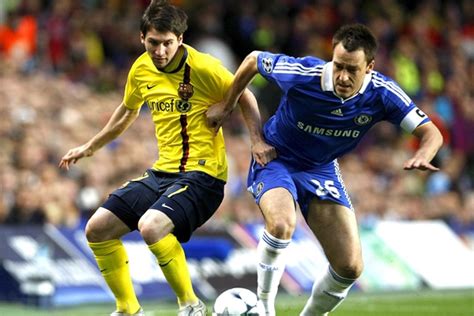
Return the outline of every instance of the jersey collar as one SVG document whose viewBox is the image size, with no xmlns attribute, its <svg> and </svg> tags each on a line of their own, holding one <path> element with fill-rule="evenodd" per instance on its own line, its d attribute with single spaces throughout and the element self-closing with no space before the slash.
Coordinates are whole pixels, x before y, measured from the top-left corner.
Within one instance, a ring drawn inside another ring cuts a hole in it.
<svg viewBox="0 0 474 316">
<path fill-rule="evenodd" d="M 169 65 L 162 69 L 157 69 L 160 71 L 166 73 L 175 73 L 179 71 L 183 66 L 186 60 L 188 55 L 188 51 L 184 44 L 181 46 L 182 50 L 183 50 L 182 55 L 177 66 L 173 68 L 170 67 L 172 67 L 177 64 L 173 57 L 173 59 Z M 180 54 L 180 52 L 177 52 L 177 54 Z M 170 70 L 167 69 L 171 68 Z M 176 56 L 177 57 L 179 58 L 180 57 Z"/>
<path fill-rule="evenodd" d="M 322 79 L 322 83 L 321 81 L 323 91 L 325 91 L 334 92 L 333 75 L 333 63 L 332 61 L 327 63 L 326 64 L 323 69 Z M 372 72 L 369 72 L 371 73 L 365 75 L 364 81 L 359 91 L 358 90 L 358 94 L 363 94 L 367 88 L 371 80 Z"/>
</svg>

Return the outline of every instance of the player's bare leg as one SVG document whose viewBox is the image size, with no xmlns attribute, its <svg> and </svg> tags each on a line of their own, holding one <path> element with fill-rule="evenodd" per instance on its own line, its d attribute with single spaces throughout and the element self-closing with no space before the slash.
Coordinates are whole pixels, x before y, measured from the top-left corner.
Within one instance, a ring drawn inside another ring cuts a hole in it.
<svg viewBox="0 0 474 316">
<path fill-rule="evenodd" d="M 86 237 L 89 242 L 99 242 L 106 241 L 114 239 L 119 239 L 126 234 L 130 232 L 130 228 L 124 223 L 114 214 L 110 211 L 102 207 L 100 207 L 93 215 L 89 220 L 87 224 L 85 229 Z"/>
<path fill-rule="evenodd" d="M 318 239 L 325 253 L 330 265 L 325 275 L 314 283 L 311 296 L 300 315 L 303 316 L 325 315 L 336 308 L 345 298 L 352 285 L 362 272 L 363 266 L 361 247 L 356 219 L 354 212 L 346 207 L 330 201 L 322 201 L 315 198 L 310 204 L 308 218 L 308 224 Z"/>
<path fill-rule="evenodd" d="M 292 196 L 286 189 L 280 188 L 275 188 L 264 193 L 259 204 L 265 220 L 265 230 L 257 248 L 258 256 L 257 275 L 258 273 L 258 286 L 257 293 L 264 306 L 266 311 L 266 315 L 275 315 L 275 300 L 279 285 L 285 266 L 285 251 L 290 242 L 295 226 L 296 221 L 295 204 Z"/>
</svg>

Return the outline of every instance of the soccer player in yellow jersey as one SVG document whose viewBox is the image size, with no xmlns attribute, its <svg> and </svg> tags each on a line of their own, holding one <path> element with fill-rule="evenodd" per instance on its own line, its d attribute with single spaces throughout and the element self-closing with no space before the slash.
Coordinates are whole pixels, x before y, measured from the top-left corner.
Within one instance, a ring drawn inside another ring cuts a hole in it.
<svg viewBox="0 0 474 316">
<path fill-rule="evenodd" d="M 164 1 L 151 1 L 141 20 L 141 40 L 146 50 L 133 64 L 128 75 L 123 102 L 117 107 L 105 127 L 85 144 L 70 150 L 62 157 L 59 166 L 67 169 L 81 158 L 91 156 L 100 148 L 114 139 L 127 129 L 138 116 L 141 106 L 146 105 L 150 109 L 158 142 L 159 158 L 142 177 L 130 181 L 112 193 L 102 206 L 91 217 L 86 226 L 86 236 L 101 272 L 116 299 L 116 310 L 110 316 L 133 315 L 144 315 L 133 288 L 129 271 L 127 253 L 119 238 L 137 228 L 157 260 L 169 284 L 176 294 L 179 307 L 178 315 L 206 315 L 206 306 L 195 295 L 186 263 L 185 255 L 180 242 L 188 241 L 193 231 L 207 221 L 215 212 L 222 200 L 227 173 L 226 153 L 222 131 L 213 126 L 213 109 L 211 105 L 220 102 L 233 81 L 233 76 L 217 59 L 202 53 L 183 43 L 183 34 L 187 28 L 187 16 L 182 10 Z M 274 149 L 263 141 L 257 104 L 252 92 L 245 90 L 239 101 L 244 118 L 249 128 L 254 158 L 263 165 L 268 161 Z"/>
</svg>

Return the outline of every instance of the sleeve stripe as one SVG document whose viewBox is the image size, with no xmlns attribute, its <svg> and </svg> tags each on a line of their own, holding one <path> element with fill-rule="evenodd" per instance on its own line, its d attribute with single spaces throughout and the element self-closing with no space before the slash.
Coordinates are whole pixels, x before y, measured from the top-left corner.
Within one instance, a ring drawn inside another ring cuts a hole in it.
<svg viewBox="0 0 474 316">
<path fill-rule="evenodd" d="M 391 82 L 383 81 L 383 80 L 379 78 L 373 77 L 373 80 L 374 86 L 379 87 L 383 87 L 390 91 L 400 99 L 407 106 L 409 106 L 411 102 L 411 99 L 398 87 Z"/>
<path fill-rule="evenodd" d="M 295 74 L 305 76 L 321 76 L 323 69 L 323 67 L 319 65 L 315 67 L 306 67 L 299 63 L 294 63 L 282 62 L 278 61 L 273 70 L 274 73 L 283 74 Z"/>
<path fill-rule="evenodd" d="M 304 71 L 306 70 L 310 71 L 317 70 L 321 70 L 323 69 L 323 65 L 319 65 L 311 67 L 307 67 L 300 63 L 290 63 L 282 61 L 278 61 L 275 66 L 275 69 L 284 68 L 296 68 L 300 69 Z"/>
</svg>

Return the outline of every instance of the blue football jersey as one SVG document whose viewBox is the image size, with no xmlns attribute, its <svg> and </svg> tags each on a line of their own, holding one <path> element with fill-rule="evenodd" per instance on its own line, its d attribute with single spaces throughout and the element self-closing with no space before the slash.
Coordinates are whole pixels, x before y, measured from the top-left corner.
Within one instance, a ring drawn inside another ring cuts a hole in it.
<svg viewBox="0 0 474 316">
<path fill-rule="evenodd" d="M 406 131 L 411 132 L 417 127 L 429 121 L 427 115 L 421 111 L 393 80 L 375 71 L 367 74 L 359 92 L 347 99 L 342 99 L 335 94 L 332 71 L 333 64 L 315 57 L 297 58 L 280 54 L 261 52 L 257 61 L 259 73 L 268 80 L 278 85 L 283 93 L 277 111 L 264 125 L 264 134 L 267 141 L 276 148 L 280 159 L 303 168 L 310 168 L 330 162 L 355 148 L 367 131 L 376 123 L 383 120 L 399 125 Z"/>
</svg>

